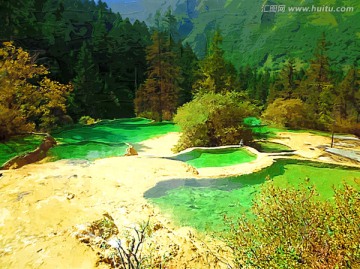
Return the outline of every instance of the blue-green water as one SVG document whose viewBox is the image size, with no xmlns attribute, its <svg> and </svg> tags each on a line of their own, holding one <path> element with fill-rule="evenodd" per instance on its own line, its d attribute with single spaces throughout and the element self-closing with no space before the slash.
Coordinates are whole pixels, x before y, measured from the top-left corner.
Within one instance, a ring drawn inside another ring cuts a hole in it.
<svg viewBox="0 0 360 269">
<path fill-rule="evenodd" d="M 126 143 L 137 143 L 150 138 L 172 132 L 180 131 L 178 127 L 170 122 L 156 123 L 152 123 L 150 120 L 138 118 L 129 119 L 105 120 L 93 125 L 87 126 L 78 126 L 71 128 L 63 129 L 52 134 L 59 143 L 59 145 L 51 149 L 48 154 L 53 160 L 64 159 L 84 159 L 91 160 L 115 156 L 120 156 L 124 154 L 127 147 Z"/>
<path fill-rule="evenodd" d="M 253 161 L 256 159 L 256 155 L 243 148 L 223 148 L 219 149 L 195 149 L 189 152 L 178 155 L 175 159 L 183 161 L 188 163 L 193 166 L 197 168 L 212 167 L 221 167 L 234 165 Z"/>
<path fill-rule="evenodd" d="M 163 212 L 170 215 L 175 221 L 179 225 L 191 226 L 203 231 L 220 231 L 224 228 L 224 223 L 223 219 L 225 215 L 231 219 L 235 219 L 249 213 L 254 195 L 258 193 L 267 179 L 272 179 L 276 185 L 281 187 L 296 186 L 300 184 L 311 185 L 315 185 L 320 195 L 320 199 L 330 199 L 333 194 L 332 186 L 340 186 L 344 181 L 360 189 L 360 187 L 355 181 L 360 178 L 360 169 L 351 168 L 305 161 L 293 160 L 278 160 L 271 166 L 255 173 L 234 177 L 214 179 L 176 179 L 158 183 L 155 187 L 147 191 L 144 196 L 160 207 Z"/>
<path fill-rule="evenodd" d="M 291 152 L 295 151 L 285 145 L 277 143 L 266 141 L 259 141 L 261 142 L 256 142 L 254 146 L 259 152 L 272 153 L 287 152 Z"/>
<path fill-rule="evenodd" d="M 126 143 L 137 143 L 150 138 L 172 132 L 179 132 L 179 127 L 170 122 L 154 123 L 148 119 L 138 118 L 132 118 L 128 119 L 104 120 L 96 124 L 87 126 L 81 125 L 70 126 L 53 132 L 52 135 L 57 141 L 58 145 L 48 151 L 48 155 L 52 160 L 67 159 L 82 159 L 91 160 L 115 156 L 120 156 L 124 154 L 127 147 Z M 39 146 L 43 136 L 32 136 L 16 137 L 5 143 L 0 143 L 0 166 L 13 157 L 33 150 Z"/>
<path fill-rule="evenodd" d="M 41 143 L 44 137 L 40 135 L 33 135 L 31 136 L 21 136 L 15 137 L 8 141 L 0 143 L 0 167 L 6 163 L 9 160 L 19 155 L 21 155 L 32 151 L 36 149 Z"/>
<path fill-rule="evenodd" d="M 59 143 L 59 145 L 51 149 L 48 154 L 53 160 L 66 159 L 80 159 L 93 160 L 97 159 L 124 155 L 127 147 L 126 143 L 137 143 L 153 137 L 171 132 L 175 132 L 180 131 L 178 127 L 171 122 L 154 123 L 147 119 L 139 118 L 133 118 L 129 119 L 104 120 L 96 124 L 87 126 L 80 125 L 72 128 L 65 128 L 56 132 L 52 133 L 54 137 Z"/>
</svg>

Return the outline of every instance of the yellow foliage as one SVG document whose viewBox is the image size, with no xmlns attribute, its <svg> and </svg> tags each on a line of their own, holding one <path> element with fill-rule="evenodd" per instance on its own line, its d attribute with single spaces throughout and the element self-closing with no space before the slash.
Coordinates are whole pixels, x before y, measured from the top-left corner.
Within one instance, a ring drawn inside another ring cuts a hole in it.
<svg viewBox="0 0 360 269">
<path fill-rule="evenodd" d="M 316 198 L 317 194 L 314 187 L 303 187 L 299 189 L 286 189 L 274 186 L 273 182 L 268 182 L 256 200 L 252 212 L 255 216 L 251 219 L 246 218 L 239 219 L 237 223 L 232 224 L 230 232 L 226 239 L 234 253 L 237 268 L 359 268 L 360 264 L 360 192 L 346 184 L 340 189 L 336 190 L 332 201 L 322 201 Z"/>
<path fill-rule="evenodd" d="M 285 100 L 281 98 L 277 98 L 274 102 L 270 104 L 264 112 L 262 118 L 268 122 L 280 127 L 288 127 L 293 128 L 308 127 L 309 117 L 309 110 L 305 104 L 299 99 L 289 99 Z"/>
<path fill-rule="evenodd" d="M 33 131 L 36 128 L 48 129 L 55 126 L 59 116 L 65 115 L 66 111 L 66 103 L 67 97 L 72 88 L 71 85 L 64 85 L 45 77 L 49 72 L 44 66 L 35 64 L 29 53 L 20 48 L 16 48 L 11 42 L 4 42 L 2 48 L 0 48 L 0 140 L 17 133 Z"/>
</svg>

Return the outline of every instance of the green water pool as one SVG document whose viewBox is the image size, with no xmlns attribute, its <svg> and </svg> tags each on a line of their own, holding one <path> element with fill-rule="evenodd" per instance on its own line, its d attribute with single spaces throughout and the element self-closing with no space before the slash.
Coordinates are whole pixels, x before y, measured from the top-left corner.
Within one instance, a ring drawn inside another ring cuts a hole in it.
<svg viewBox="0 0 360 269">
<path fill-rule="evenodd" d="M 126 143 L 137 143 L 150 138 L 172 132 L 179 132 L 179 127 L 170 122 L 154 123 L 148 119 L 140 118 L 127 118 L 129 119 L 104 120 L 96 124 L 87 126 L 81 125 L 70 126 L 53 132 L 52 135 L 57 141 L 58 145 L 48 151 L 48 155 L 52 160 L 67 159 L 80 159 L 91 160 L 115 156 L 120 156 L 124 154 L 127 147 Z M 16 156 L 33 150 L 40 145 L 43 136 L 27 136 L 14 138 L 4 143 L 0 143 L 0 166 L 12 158 Z"/>
<path fill-rule="evenodd" d="M 21 136 L 15 137 L 12 139 L 8 141 L 0 143 L 0 167 L 6 163 L 4 162 L 6 162 L 16 156 L 30 152 L 34 150 L 40 145 L 42 140 L 45 137 L 38 135 L 33 135 L 31 136 Z"/>
<path fill-rule="evenodd" d="M 88 126 L 78 126 L 71 128 L 61 130 L 52 134 L 59 143 L 59 145 L 51 149 L 48 154 L 53 160 L 66 159 L 82 159 L 93 160 L 99 158 L 103 158 L 115 156 L 120 156 L 124 154 L 127 147 L 126 143 L 137 143 L 153 137 L 171 132 L 175 132 L 180 131 L 178 127 L 171 122 L 154 123 L 149 120 L 141 118 L 133 118 L 130 119 L 104 120 L 96 124 Z"/>
<path fill-rule="evenodd" d="M 259 151 L 262 152 L 267 153 L 271 153 L 288 152 L 292 152 L 293 150 L 285 145 L 273 142 L 265 141 L 258 141 L 260 142 L 256 142 L 254 147 Z"/>
<path fill-rule="evenodd" d="M 177 156 L 176 159 L 182 161 L 186 162 L 191 165 L 197 168 L 214 167 L 221 167 L 234 165 L 244 163 L 250 162 L 256 159 L 256 155 L 243 148 L 228 148 L 224 149 L 223 148 L 219 149 L 195 149 L 189 152 L 184 153 Z"/>
<path fill-rule="evenodd" d="M 224 215 L 233 219 L 240 217 L 244 214 L 248 214 L 251 206 L 254 195 L 259 192 L 261 187 L 264 183 L 266 178 L 271 178 L 277 186 L 286 187 L 290 185 L 297 186 L 301 183 L 307 185 L 315 185 L 317 190 L 320 194 L 319 199 L 328 199 L 332 197 L 333 193 L 332 186 L 340 186 L 343 181 L 359 188 L 353 179 L 360 178 L 360 169 L 351 168 L 305 161 L 293 160 L 277 160 L 272 166 L 255 173 L 234 177 L 215 179 L 176 179 L 158 183 L 154 188 L 148 190 L 144 196 L 153 203 L 159 206 L 163 213 L 168 214 L 178 225 L 191 226 L 201 231 L 221 231 L 224 227 Z"/>
</svg>

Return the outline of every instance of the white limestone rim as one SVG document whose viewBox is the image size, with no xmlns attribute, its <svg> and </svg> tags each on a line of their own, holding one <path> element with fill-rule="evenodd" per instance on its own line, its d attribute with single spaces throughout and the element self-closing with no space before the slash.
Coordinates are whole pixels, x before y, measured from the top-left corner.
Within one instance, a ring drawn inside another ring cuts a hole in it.
<svg viewBox="0 0 360 269">
<path fill-rule="evenodd" d="M 169 156 L 171 159 L 175 158 L 180 155 L 191 152 L 191 151 L 200 149 L 205 150 L 230 149 L 244 149 L 255 155 L 256 159 L 250 162 L 221 167 L 214 167 L 198 168 L 192 167 L 199 173 L 197 178 L 214 178 L 234 176 L 240 176 L 240 175 L 253 173 L 261 170 L 272 165 L 274 161 L 273 157 L 269 156 L 269 154 L 260 152 L 254 148 L 248 146 L 230 145 L 225 146 L 211 147 L 194 147 L 186 149 L 176 154 Z M 180 161 L 179 159 L 175 161 Z"/>
<path fill-rule="evenodd" d="M 253 148 L 248 146 L 232 145 L 224 145 L 226 146 L 208 147 L 194 147 L 188 148 L 184 150 L 174 154 L 170 157 L 176 157 L 183 154 L 191 152 L 194 150 L 198 150 L 199 149 L 204 150 L 208 150 L 227 149 L 245 149 L 256 155 L 260 154 L 260 152 Z"/>
</svg>

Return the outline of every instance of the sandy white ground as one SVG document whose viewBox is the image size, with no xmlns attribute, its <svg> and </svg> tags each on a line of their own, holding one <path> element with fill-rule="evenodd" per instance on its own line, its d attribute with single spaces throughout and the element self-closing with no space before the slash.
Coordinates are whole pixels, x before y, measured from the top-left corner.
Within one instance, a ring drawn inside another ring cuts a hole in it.
<svg viewBox="0 0 360 269">
<path fill-rule="evenodd" d="M 173 154 L 171 150 L 179 138 L 179 133 L 172 133 L 134 145 L 138 152 L 139 156 L 109 158 L 97 160 L 93 162 L 64 160 L 56 162 L 29 165 L 17 170 L 2 171 L 3 175 L 0 179 L 0 268 L 96 268 L 97 255 L 91 248 L 79 242 L 73 235 L 78 225 L 88 223 L 102 218 L 102 214 L 107 213 L 111 215 L 120 229 L 146 219 L 150 216 L 153 223 L 161 227 L 154 235 L 154 239 L 164 253 L 172 249 L 174 259 L 168 263 L 168 268 L 199 268 L 225 268 L 224 264 L 217 264 L 213 258 L 207 258 L 208 250 L 201 241 L 193 237 L 194 231 L 189 228 L 176 228 L 167 217 L 160 214 L 157 208 L 153 208 L 143 196 L 144 192 L 160 181 L 175 178 L 187 178 L 244 173 L 249 173 L 271 164 L 273 160 L 264 154 L 259 155 L 257 160 L 252 163 L 225 168 L 209 168 L 199 169 L 199 175 L 195 175 L 188 165 L 181 162 L 162 158 Z M 307 134 L 298 134 L 282 133 L 278 142 L 284 143 L 297 151 L 303 157 L 319 159 L 323 153 L 317 146 L 329 144 L 329 138 Z M 207 244 L 214 250 L 220 243 L 213 240 Z"/>
</svg>

